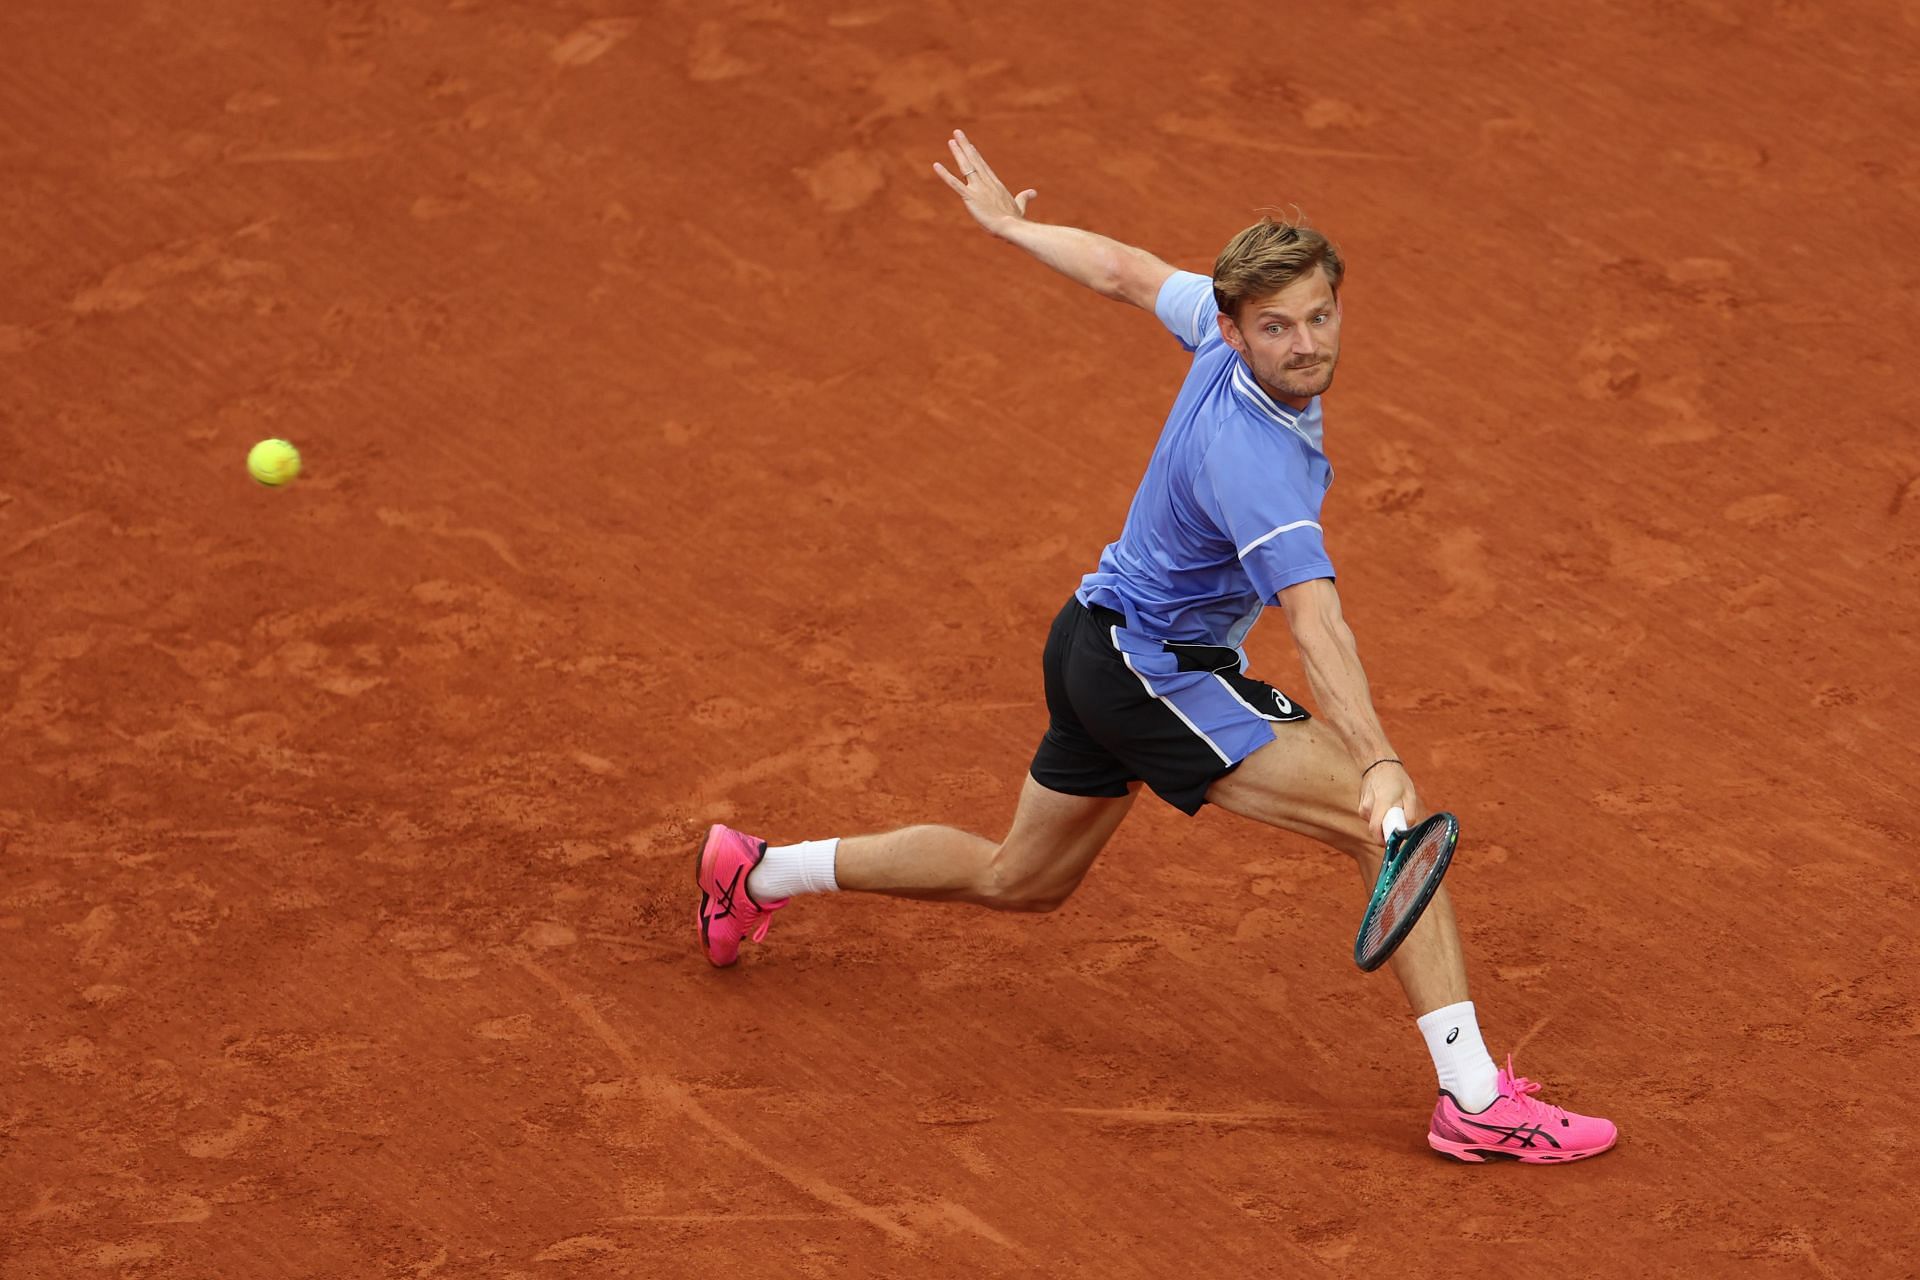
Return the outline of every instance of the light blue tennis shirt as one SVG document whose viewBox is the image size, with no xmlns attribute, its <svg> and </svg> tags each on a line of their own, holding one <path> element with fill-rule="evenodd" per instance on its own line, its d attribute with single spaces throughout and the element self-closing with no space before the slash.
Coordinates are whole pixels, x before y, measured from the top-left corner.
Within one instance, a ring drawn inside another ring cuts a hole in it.
<svg viewBox="0 0 1920 1280">
<path fill-rule="evenodd" d="M 1210 278 L 1178 271 L 1161 287 L 1155 314 L 1195 357 L 1156 446 L 1119 538 L 1104 549 L 1096 571 L 1085 576 L 1076 595 L 1082 603 L 1123 613 L 1133 638 L 1203 643 L 1237 648 L 1265 605 L 1283 589 L 1309 580 L 1336 576 L 1323 544 L 1320 509 L 1333 472 L 1322 450 L 1322 413 L 1318 396 L 1302 411 L 1277 402 L 1260 387 L 1246 363 L 1220 336 Z"/>
</svg>

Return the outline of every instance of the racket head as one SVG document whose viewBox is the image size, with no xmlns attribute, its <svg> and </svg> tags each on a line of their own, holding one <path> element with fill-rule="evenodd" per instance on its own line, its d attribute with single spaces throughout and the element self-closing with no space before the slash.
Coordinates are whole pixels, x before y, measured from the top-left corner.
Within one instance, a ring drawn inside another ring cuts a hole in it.
<svg viewBox="0 0 1920 1280">
<path fill-rule="evenodd" d="M 1458 821 L 1451 813 L 1435 813 L 1408 830 L 1390 838 L 1381 870 L 1357 935 L 1354 956 L 1356 965 L 1363 971 L 1373 971 L 1386 961 L 1417 923 L 1443 879 L 1458 840 Z"/>
</svg>

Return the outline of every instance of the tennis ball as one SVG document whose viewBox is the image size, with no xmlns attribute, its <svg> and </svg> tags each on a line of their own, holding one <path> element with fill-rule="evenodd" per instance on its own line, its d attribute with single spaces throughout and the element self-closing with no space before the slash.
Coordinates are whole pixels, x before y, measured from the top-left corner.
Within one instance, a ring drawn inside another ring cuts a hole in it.
<svg viewBox="0 0 1920 1280">
<path fill-rule="evenodd" d="M 280 486 L 294 479 L 301 470 L 301 458 L 296 448 L 286 440 L 274 438 L 261 441 L 252 447 L 247 458 L 247 468 L 254 479 L 262 485 Z"/>
</svg>

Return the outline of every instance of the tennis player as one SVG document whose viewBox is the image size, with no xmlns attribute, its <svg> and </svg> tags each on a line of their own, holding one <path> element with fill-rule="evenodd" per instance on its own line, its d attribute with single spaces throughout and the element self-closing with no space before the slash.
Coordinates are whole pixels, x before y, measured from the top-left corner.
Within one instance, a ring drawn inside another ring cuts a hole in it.
<svg viewBox="0 0 1920 1280">
<path fill-rule="evenodd" d="M 1053 911 L 1072 894 L 1144 785 L 1190 816 L 1206 804 L 1313 838 L 1353 858 L 1369 890 L 1383 858 L 1383 820 L 1396 807 L 1413 823 L 1425 814 L 1412 779 L 1377 717 L 1352 632 L 1344 620 L 1319 516 L 1332 471 L 1323 448 L 1322 401 L 1340 358 L 1342 259 L 1319 231 L 1267 217 L 1233 237 L 1206 276 L 1177 270 L 1149 253 L 1085 231 L 1026 219 L 1033 190 L 1011 193 L 961 131 L 948 142 L 957 171 L 933 167 L 981 227 L 1090 289 L 1153 313 L 1193 357 L 1121 532 L 1055 618 L 1042 656 L 1049 725 L 1033 759 L 1009 833 L 997 841 L 942 825 L 776 846 L 716 824 L 698 849 L 699 937 L 713 966 L 733 965 L 744 939 L 764 940 L 772 916 L 800 894 L 855 890 L 1021 911 Z M 1453 909 L 1445 885 L 1389 962 L 1412 1007 L 1439 1077 L 1429 1145 L 1461 1161 L 1561 1162 L 1597 1155 L 1615 1144 L 1615 1125 L 1540 1102 L 1536 1084 L 1494 1064 L 1477 1023 Z M 1265 607 L 1278 605 L 1291 632 L 1319 715 L 1245 672 L 1244 638 Z"/>
</svg>

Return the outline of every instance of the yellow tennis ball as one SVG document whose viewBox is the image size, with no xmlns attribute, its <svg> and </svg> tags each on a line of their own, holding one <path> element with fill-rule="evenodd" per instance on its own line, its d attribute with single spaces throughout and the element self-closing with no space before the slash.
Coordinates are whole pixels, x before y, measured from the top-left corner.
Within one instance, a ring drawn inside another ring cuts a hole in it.
<svg viewBox="0 0 1920 1280">
<path fill-rule="evenodd" d="M 296 448 L 286 440 L 274 438 L 261 441 L 252 447 L 247 458 L 247 468 L 254 479 L 263 485 L 280 486 L 294 479 L 301 470 L 301 458 Z"/>
</svg>

